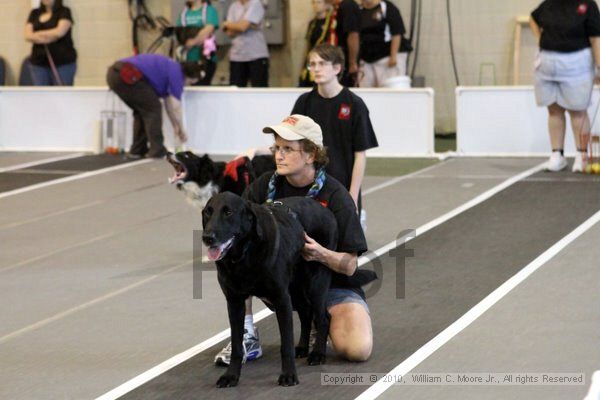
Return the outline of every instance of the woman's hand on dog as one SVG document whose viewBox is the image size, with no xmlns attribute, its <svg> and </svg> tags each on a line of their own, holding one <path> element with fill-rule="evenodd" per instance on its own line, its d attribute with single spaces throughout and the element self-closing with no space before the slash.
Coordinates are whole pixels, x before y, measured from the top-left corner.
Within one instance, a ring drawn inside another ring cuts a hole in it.
<svg viewBox="0 0 600 400">
<path fill-rule="evenodd" d="M 305 244 L 302 250 L 302 257 L 307 261 L 315 261 L 325 263 L 326 258 L 328 250 L 322 246 L 312 238 L 305 233 Z"/>
</svg>

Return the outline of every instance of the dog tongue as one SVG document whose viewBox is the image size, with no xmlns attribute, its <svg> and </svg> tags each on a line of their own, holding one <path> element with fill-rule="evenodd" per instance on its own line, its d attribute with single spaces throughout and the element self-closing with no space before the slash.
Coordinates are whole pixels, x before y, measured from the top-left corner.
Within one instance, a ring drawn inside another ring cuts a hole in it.
<svg viewBox="0 0 600 400">
<path fill-rule="evenodd" d="M 210 247 L 208 250 L 208 257 L 210 261 L 215 261 L 219 259 L 221 255 L 222 251 L 221 245 L 217 247 Z"/>
</svg>

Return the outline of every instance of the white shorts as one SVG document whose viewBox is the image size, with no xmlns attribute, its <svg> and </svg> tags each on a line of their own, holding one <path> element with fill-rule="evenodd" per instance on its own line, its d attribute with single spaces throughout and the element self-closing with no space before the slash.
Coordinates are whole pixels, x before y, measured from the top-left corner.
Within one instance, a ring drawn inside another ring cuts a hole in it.
<svg viewBox="0 0 600 400">
<path fill-rule="evenodd" d="M 576 52 L 565 53 L 541 50 L 535 61 L 535 93 L 537 106 L 548 106 L 555 103 L 568 110 L 579 111 L 586 110 L 590 103 L 591 96 L 595 74 L 594 65 L 591 49 L 587 48 Z"/>
<path fill-rule="evenodd" d="M 388 67 L 389 56 L 372 63 L 368 63 L 361 60 L 361 71 L 359 81 L 359 87 L 384 87 L 384 82 L 388 79 L 397 76 L 406 75 L 406 67 L 407 55 L 408 53 L 403 52 L 397 54 L 397 62 L 395 67 Z"/>
</svg>

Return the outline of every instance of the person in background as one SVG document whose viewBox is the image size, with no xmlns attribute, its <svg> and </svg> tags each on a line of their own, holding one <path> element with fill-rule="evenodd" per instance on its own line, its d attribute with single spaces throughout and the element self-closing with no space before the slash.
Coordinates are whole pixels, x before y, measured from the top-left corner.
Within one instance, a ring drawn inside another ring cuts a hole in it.
<svg viewBox="0 0 600 400">
<path fill-rule="evenodd" d="M 587 162 L 587 148 L 590 131 L 590 121 L 587 112 L 590 102 L 594 82 L 600 83 L 600 75 L 598 68 L 600 64 L 600 13 L 595 0 L 568 1 L 564 0 L 545 0 L 531 13 L 530 26 L 539 43 L 540 50 L 535 62 L 535 93 L 537 105 L 549 108 L 548 125 L 552 152 L 546 168 L 550 171 L 560 171 L 567 167 L 567 162 L 564 156 L 564 145 L 566 126 L 565 112 L 569 113 L 577 151 L 572 168 L 572 172 L 581 172 L 585 170 Z"/>
<path fill-rule="evenodd" d="M 302 94 L 297 100 L 293 107 L 292 114 L 301 114 L 312 118 L 322 128 L 324 144 L 327 148 L 330 161 L 327 167 L 327 172 L 340 182 L 349 192 L 356 205 L 358 213 L 362 209 L 360 192 L 366 166 L 366 150 L 377 147 L 378 143 L 371 122 L 368 109 L 363 100 L 339 82 L 339 77 L 343 75 L 344 56 L 340 48 L 326 43 L 316 46 L 309 54 L 309 67 L 317 85 L 312 91 Z"/>
<path fill-rule="evenodd" d="M 210 0 L 194 0 L 186 2 L 186 6 L 180 15 L 177 22 L 177 26 L 193 26 L 201 28 L 196 37 L 187 40 L 185 44 L 187 62 L 202 62 L 205 67 L 205 76 L 197 84 L 203 86 L 207 86 L 211 84 L 214 75 L 217 67 L 217 48 L 214 33 L 219 26 L 219 22 L 217 10 L 212 5 Z"/>
<path fill-rule="evenodd" d="M 383 87 L 386 80 L 393 77 L 406 74 L 407 53 L 409 49 L 407 45 L 408 41 L 403 41 L 402 37 L 406 31 L 399 9 L 392 2 L 385 0 L 362 0 L 361 15 L 360 50 L 360 68 L 362 72 L 359 81 L 359 87 Z"/>
<path fill-rule="evenodd" d="M 264 4 L 259 0 L 237 0 L 230 5 L 226 20 L 223 24 L 223 30 L 232 40 L 229 56 L 230 60 L 230 85 L 241 87 L 246 87 L 249 80 L 253 87 L 267 87 L 269 79 L 269 53 L 265 37 L 262 30 L 265 13 Z"/>
<path fill-rule="evenodd" d="M 327 42 L 330 34 L 333 10 L 331 5 L 324 0 L 312 0 L 312 5 L 315 16 L 309 23 L 305 37 L 306 45 L 305 55 L 303 61 L 299 82 L 299 87 L 311 87 L 314 85 L 314 81 L 308 69 L 308 54 L 316 45 Z"/>
<path fill-rule="evenodd" d="M 107 82 L 109 86 L 133 111 L 134 120 L 133 135 L 133 142 L 127 156 L 134 159 L 143 157 L 162 158 L 167 154 L 162 131 L 162 108 L 160 98 L 164 99 L 165 108 L 174 130 L 175 135 L 183 143 L 188 139 L 184 130 L 181 103 L 184 85 L 191 85 L 201 79 L 203 73 L 201 65 L 194 63 L 178 63 L 165 56 L 157 54 L 142 54 L 120 60 L 109 67 L 107 75 Z"/>
<path fill-rule="evenodd" d="M 359 52 L 360 14 L 360 10 L 358 4 L 353 0 L 327 0 L 329 4 L 333 7 L 333 12 L 331 24 L 332 29 L 331 34 L 327 43 L 341 47 L 343 51 L 345 62 L 341 78 L 340 79 L 341 84 L 348 87 L 356 87 L 358 84 L 358 74 L 359 70 L 358 63 Z"/>
<path fill-rule="evenodd" d="M 71 33 L 73 22 L 70 9 L 64 6 L 61 0 L 41 0 L 40 6 L 30 12 L 25 28 L 25 39 L 33 44 L 30 58 L 31 74 L 35 86 L 65 85 L 73 86 L 76 69 L 77 52 L 74 47 Z"/>
</svg>

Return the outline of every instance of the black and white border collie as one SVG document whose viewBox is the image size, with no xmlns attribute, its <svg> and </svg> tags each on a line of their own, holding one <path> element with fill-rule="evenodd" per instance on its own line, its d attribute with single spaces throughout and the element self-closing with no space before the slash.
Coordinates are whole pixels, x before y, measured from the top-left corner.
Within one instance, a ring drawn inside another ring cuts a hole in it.
<svg viewBox="0 0 600 400">
<path fill-rule="evenodd" d="M 207 155 L 200 157 L 189 151 L 167 154 L 167 161 L 171 164 L 175 171 L 169 182 L 184 192 L 188 202 L 195 207 L 202 210 L 213 195 L 223 192 L 232 192 L 241 196 L 247 186 L 256 178 L 267 172 L 275 170 L 276 167 L 272 155 L 259 155 L 250 159 L 244 156 L 235 159 L 227 163 L 214 161 Z"/>
</svg>

